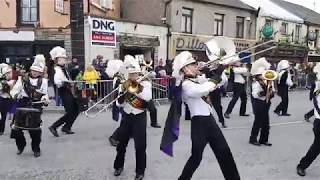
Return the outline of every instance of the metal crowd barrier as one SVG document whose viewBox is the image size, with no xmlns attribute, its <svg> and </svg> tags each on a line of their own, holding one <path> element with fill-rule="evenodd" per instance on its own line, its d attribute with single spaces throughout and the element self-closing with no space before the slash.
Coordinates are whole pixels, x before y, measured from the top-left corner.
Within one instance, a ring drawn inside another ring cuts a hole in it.
<svg viewBox="0 0 320 180">
<path fill-rule="evenodd" d="M 89 105 L 100 100 L 112 92 L 113 88 L 113 80 L 99 80 L 95 83 L 89 83 L 85 81 L 73 81 L 69 82 L 72 84 L 74 94 L 79 97 L 88 98 Z M 169 77 L 167 78 L 156 78 L 152 79 L 152 98 L 156 103 L 160 105 L 163 102 L 167 102 L 169 97 L 169 89 L 170 79 Z M 62 102 L 57 89 L 55 89 L 55 96 L 56 106 L 62 106 Z M 111 95 L 102 102 L 105 104 L 110 103 L 115 97 L 115 95 Z"/>
</svg>

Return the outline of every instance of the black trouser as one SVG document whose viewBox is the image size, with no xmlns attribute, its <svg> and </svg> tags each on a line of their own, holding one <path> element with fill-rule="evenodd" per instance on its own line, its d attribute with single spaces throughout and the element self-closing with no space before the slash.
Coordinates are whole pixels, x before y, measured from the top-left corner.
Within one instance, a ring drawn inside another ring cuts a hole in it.
<svg viewBox="0 0 320 180">
<path fill-rule="evenodd" d="M 250 141 L 258 142 L 257 141 L 257 137 L 260 131 L 260 137 L 259 142 L 262 143 L 268 142 L 269 132 L 270 127 L 269 114 L 269 110 L 270 104 L 266 103 L 266 101 L 261 100 L 253 98 L 252 100 L 253 100 L 255 108 L 254 107 L 254 112 L 255 118 L 254 116 L 254 121 L 251 132 Z"/>
<path fill-rule="evenodd" d="M 313 126 L 314 137 L 314 141 L 310 148 L 309 149 L 306 155 L 301 159 L 299 164 L 298 166 L 303 169 L 304 169 L 308 168 L 315 159 L 316 159 L 320 152 L 320 119 L 315 119 Z"/>
<path fill-rule="evenodd" d="M 314 109 L 310 110 L 307 114 L 306 112 L 305 117 L 309 119 L 310 118 L 313 116 L 314 116 Z"/>
<path fill-rule="evenodd" d="M 281 111 L 283 115 L 284 114 L 287 114 L 288 106 L 289 99 L 288 98 L 288 90 L 279 90 L 281 91 L 277 94 L 281 97 L 281 102 L 279 104 L 276 108 L 275 111 L 280 113 Z"/>
<path fill-rule="evenodd" d="M 191 120 L 191 116 L 189 108 L 187 104 L 185 102 L 185 120 Z"/>
<path fill-rule="evenodd" d="M 42 133 L 41 129 L 39 130 L 28 130 L 32 141 L 31 140 L 31 145 L 33 152 L 40 152 L 41 135 Z M 17 148 L 20 150 L 24 149 L 24 148 L 26 145 L 26 141 L 23 130 L 13 129 L 11 133 L 11 137 L 15 139 Z"/>
<path fill-rule="evenodd" d="M 213 116 L 193 116 L 191 122 L 191 132 L 192 148 L 192 152 L 191 156 L 187 162 L 179 179 L 180 180 L 190 180 L 193 174 L 200 164 L 205 147 L 208 142 L 215 155 L 219 164 L 223 174 L 226 180 L 238 180 L 240 179 L 238 171 L 231 152 L 227 143 L 221 131 L 214 120 Z"/>
<path fill-rule="evenodd" d="M 60 88 L 59 91 L 59 95 L 61 96 L 62 100 L 66 113 L 58 120 L 52 125 L 53 128 L 57 128 L 62 125 L 64 124 L 63 129 L 64 130 L 71 130 L 71 128 L 79 113 L 79 109 L 78 106 L 77 101 L 69 90 L 65 88 Z"/>
<path fill-rule="evenodd" d="M 221 89 L 219 89 L 221 88 L 217 89 L 213 91 L 208 95 L 210 95 L 210 99 L 213 106 L 218 116 L 219 120 L 220 123 L 224 124 L 224 120 L 222 108 L 221 101 Z"/>
<path fill-rule="evenodd" d="M 240 111 L 240 115 L 244 115 L 246 112 L 247 96 L 246 91 L 245 84 L 235 83 L 233 85 L 233 96 L 231 101 L 230 102 L 226 111 L 226 114 L 230 114 L 232 111 L 236 103 L 240 96 L 241 102 Z"/>
<path fill-rule="evenodd" d="M 5 128 L 5 125 L 7 114 L 10 110 L 11 109 L 12 101 L 12 100 L 8 98 L 4 98 L 0 97 L 0 110 L 1 114 L 0 127 L 0 132 L 4 132 Z"/>
<path fill-rule="evenodd" d="M 158 124 L 157 119 L 157 109 L 154 103 L 155 102 L 151 100 L 148 102 L 147 109 L 149 112 L 151 123 L 151 125 L 154 125 Z"/>
<path fill-rule="evenodd" d="M 117 153 L 116 158 L 114 162 L 114 168 L 117 169 L 122 168 L 124 167 L 126 148 L 131 137 L 134 139 L 136 156 L 136 174 L 144 174 L 146 166 L 146 114 L 145 112 L 135 115 L 131 114 L 127 114 L 123 112 L 122 120 L 119 129 L 119 143 L 117 146 Z"/>
</svg>

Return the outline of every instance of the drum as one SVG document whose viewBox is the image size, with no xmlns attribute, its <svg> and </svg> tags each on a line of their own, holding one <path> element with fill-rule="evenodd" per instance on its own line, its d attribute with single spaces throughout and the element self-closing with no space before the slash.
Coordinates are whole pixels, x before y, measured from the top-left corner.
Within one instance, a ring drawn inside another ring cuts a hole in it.
<svg viewBox="0 0 320 180">
<path fill-rule="evenodd" d="M 38 109 L 34 108 L 24 108 L 20 107 L 22 108 L 16 108 L 16 113 L 15 113 L 12 127 L 13 129 L 30 130 L 37 130 L 41 129 L 41 115 L 42 111 Z"/>
</svg>

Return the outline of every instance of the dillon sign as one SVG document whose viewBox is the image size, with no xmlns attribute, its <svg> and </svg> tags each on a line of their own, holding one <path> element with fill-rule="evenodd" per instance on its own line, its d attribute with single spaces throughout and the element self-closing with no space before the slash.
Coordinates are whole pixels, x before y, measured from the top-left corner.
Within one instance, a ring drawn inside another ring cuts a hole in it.
<svg viewBox="0 0 320 180">
<path fill-rule="evenodd" d="M 213 38 L 214 37 L 206 36 L 198 36 L 178 35 L 173 35 L 174 45 L 176 49 L 176 50 L 180 50 L 199 51 L 205 51 L 205 42 L 206 42 Z M 237 39 L 233 39 L 234 42 L 236 47 L 236 51 L 238 52 L 246 49 L 254 45 L 255 41 L 245 40 Z"/>
</svg>

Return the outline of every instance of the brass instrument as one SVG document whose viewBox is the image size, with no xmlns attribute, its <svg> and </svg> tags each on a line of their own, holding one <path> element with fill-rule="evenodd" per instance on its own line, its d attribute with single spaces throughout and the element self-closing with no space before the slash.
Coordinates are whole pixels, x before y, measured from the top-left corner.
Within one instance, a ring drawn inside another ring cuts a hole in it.
<svg viewBox="0 0 320 180">
<path fill-rule="evenodd" d="M 90 114 L 90 113 L 94 108 L 100 104 L 105 100 L 111 96 L 113 94 L 119 90 L 121 86 L 117 87 L 119 88 L 116 88 L 111 92 L 97 102 L 87 109 L 84 113 L 87 117 L 91 118 L 95 118 L 98 115 L 104 111 L 106 111 L 113 103 L 117 101 L 120 96 L 119 96 L 111 101 L 111 102 L 103 106 L 100 110 L 93 114 Z M 149 72 L 145 74 L 136 81 L 133 81 L 132 83 L 128 80 L 125 82 L 123 83 L 129 83 L 129 84 L 125 90 L 124 93 L 129 92 L 129 93 L 133 93 L 138 92 L 139 88 L 136 87 L 139 87 L 139 83 L 147 78 L 151 72 Z"/>
<path fill-rule="evenodd" d="M 278 73 L 276 71 L 272 70 L 267 70 L 262 74 L 263 80 L 264 78 L 267 82 L 267 86 L 266 99 L 267 104 L 269 102 L 273 93 L 273 89 L 272 84 L 273 81 L 278 78 Z"/>
<path fill-rule="evenodd" d="M 151 67 L 153 63 L 153 61 L 151 60 L 144 60 L 143 64 L 148 68 L 153 68 Z"/>
</svg>

